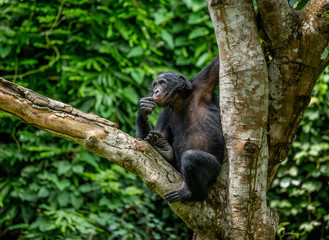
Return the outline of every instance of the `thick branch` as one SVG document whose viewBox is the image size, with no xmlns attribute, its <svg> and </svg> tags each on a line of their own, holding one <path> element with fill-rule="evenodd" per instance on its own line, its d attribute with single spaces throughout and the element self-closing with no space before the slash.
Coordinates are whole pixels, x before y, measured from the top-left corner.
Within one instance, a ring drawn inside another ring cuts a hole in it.
<svg viewBox="0 0 329 240">
<path fill-rule="evenodd" d="M 161 196 L 166 192 L 180 186 L 182 182 L 180 174 L 168 163 L 146 142 L 132 137 L 116 128 L 115 124 L 105 119 L 99 117 L 93 114 L 89 114 L 73 108 L 72 106 L 42 96 L 30 90 L 0 78 L 0 109 L 18 117 L 27 124 L 35 126 L 52 134 L 61 137 L 71 140 L 87 148 L 88 150 L 106 158 L 140 177 L 152 190 Z M 219 182 L 216 184 L 218 188 L 213 187 L 206 201 L 191 204 L 175 203 L 169 206 L 190 228 L 200 236 L 206 236 L 205 239 L 216 239 L 215 234 L 220 232 L 220 228 L 223 228 L 224 224 L 220 224 L 216 221 L 217 217 L 223 218 L 223 209 L 219 203 L 224 199 L 219 197 L 221 188 Z"/>
<path fill-rule="evenodd" d="M 298 13 L 299 17 L 294 24 L 296 26 L 290 26 L 291 37 L 285 42 L 279 41 L 281 32 L 273 32 L 273 41 L 269 42 L 270 50 L 273 59 L 269 65 L 269 122 L 268 127 L 269 135 L 268 139 L 270 159 L 269 161 L 268 184 L 268 188 L 275 176 L 280 163 L 284 160 L 287 154 L 291 143 L 297 131 L 303 112 L 309 103 L 312 90 L 318 78 L 324 69 L 328 64 L 329 58 L 321 59 L 321 56 L 328 44 L 329 38 L 329 26 L 326 18 L 324 14 L 328 7 L 328 1 L 315 0 L 309 2 L 308 6 Z M 262 18 L 269 18 L 268 13 L 263 10 L 262 14 Z M 263 28 L 269 28 L 270 23 L 264 21 Z"/>
<path fill-rule="evenodd" d="M 322 32 L 328 30 L 327 19 L 325 15 L 329 9 L 329 1 L 327 0 L 310 0 L 307 4 L 302 10 L 301 13 L 301 17 L 306 21 L 308 21 L 309 25 L 309 27 L 314 30 L 312 31 L 317 31 Z"/>
<path fill-rule="evenodd" d="M 258 7 L 264 29 L 267 35 L 271 42 L 273 48 L 275 48 L 291 39 L 292 34 L 296 31 L 298 17 L 296 11 L 289 5 L 288 0 L 257 0 Z"/>
<path fill-rule="evenodd" d="M 172 169 L 146 142 L 135 139 L 115 128 L 115 124 L 107 120 L 92 114 L 85 113 L 66 104 L 42 96 L 32 91 L 0 78 L 0 109 L 13 114 L 18 117 L 27 124 L 34 126 L 58 136 L 71 140 L 104 157 L 109 158 L 113 162 L 121 166 L 132 172 L 139 172 L 141 178 L 149 185 L 153 185 L 154 190 L 161 195 L 176 185 L 170 186 L 173 183 L 177 182 L 177 186 L 181 180 L 179 174 Z M 113 150 L 116 154 L 109 154 L 109 149 Z M 146 172 L 152 172 L 157 174 L 146 174 Z M 152 162 L 153 165 L 148 164 Z M 164 171 L 159 173 L 163 169 Z"/>
</svg>

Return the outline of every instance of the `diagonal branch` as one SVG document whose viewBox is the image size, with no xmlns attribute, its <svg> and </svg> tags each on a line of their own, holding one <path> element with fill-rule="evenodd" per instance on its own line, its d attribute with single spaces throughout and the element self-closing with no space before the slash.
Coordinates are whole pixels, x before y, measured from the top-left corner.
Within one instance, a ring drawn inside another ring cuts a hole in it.
<svg viewBox="0 0 329 240">
<path fill-rule="evenodd" d="M 163 193 L 180 184 L 180 175 L 168 164 L 159 155 L 150 145 L 143 141 L 134 138 L 116 128 L 116 124 L 92 114 L 85 113 L 72 107 L 72 106 L 53 100 L 38 94 L 30 90 L 0 78 L 0 109 L 7 112 L 11 113 L 19 118 L 28 125 L 32 125 L 48 132 L 54 135 L 68 139 L 77 143 L 85 147 L 90 151 L 104 157 L 134 173 L 138 173 L 145 183 L 152 186 L 158 194 L 163 195 Z M 160 173 L 157 168 L 164 170 Z"/>
<path fill-rule="evenodd" d="M 23 87 L 17 85 L 0 77 L 0 109 L 18 117 L 24 122 L 46 131 L 52 134 L 75 142 L 83 146 L 89 150 L 101 156 L 122 167 L 140 177 L 143 182 L 153 191 L 163 197 L 164 193 L 180 186 L 182 182 L 180 174 L 168 163 L 146 142 L 139 139 L 136 139 L 117 129 L 115 124 L 94 114 L 85 113 L 61 102 L 50 99 Z M 185 204 L 179 202 L 169 205 L 172 210 L 195 232 L 201 236 L 211 228 L 219 229 L 215 218 L 222 215 L 224 211 L 219 202 L 218 191 L 223 188 L 219 186 L 217 189 L 213 187 L 208 199 L 202 202 Z"/>
</svg>

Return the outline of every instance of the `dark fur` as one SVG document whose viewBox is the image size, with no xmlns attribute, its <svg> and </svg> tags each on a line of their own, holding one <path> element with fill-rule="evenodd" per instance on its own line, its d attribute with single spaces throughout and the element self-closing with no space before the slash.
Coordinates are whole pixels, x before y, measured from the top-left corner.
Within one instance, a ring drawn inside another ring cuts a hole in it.
<svg viewBox="0 0 329 240">
<path fill-rule="evenodd" d="M 218 82 L 219 68 L 218 56 L 207 66 L 194 77 L 190 83 L 187 78 L 181 74 L 171 72 L 160 74 L 153 83 L 153 97 L 142 98 L 140 102 L 138 114 L 136 121 L 136 137 L 145 139 L 169 162 L 181 173 L 184 181 L 181 187 L 165 194 L 165 199 L 169 202 L 184 201 L 182 202 L 195 201 L 200 201 L 206 199 L 209 187 L 216 179 L 219 173 L 221 167 L 223 156 L 224 142 L 221 127 L 219 109 L 214 91 L 215 86 Z M 152 132 L 147 116 L 152 113 L 154 106 L 154 101 L 163 108 L 154 131 Z"/>
</svg>

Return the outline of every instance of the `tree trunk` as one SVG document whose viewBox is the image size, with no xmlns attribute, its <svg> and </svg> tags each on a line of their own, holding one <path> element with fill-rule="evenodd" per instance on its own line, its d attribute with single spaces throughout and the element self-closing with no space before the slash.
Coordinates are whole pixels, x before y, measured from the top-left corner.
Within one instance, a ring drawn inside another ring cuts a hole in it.
<svg viewBox="0 0 329 240">
<path fill-rule="evenodd" d="M 325 14 L 329 7 L 329 2 L 324 0 L 310 1 L 302 11 L 298 12 L 289 5 L 288 1 L 264 0 L 258 2 L 260 25 L 256 25 L 252 3 L 247 0 L 233 0 L 229 1 L 207 0 L 207 4 L 214 27 L 220 54 L 220 97 L 221 117 L 227 152 L 227 205 L 226 212 L 228 228 L 224 235 L 224 239 L 274 239 L 278 220 L 276 212 L 266 206 L 266 192 L 275 176 L 280 163 L 285 159 L 291 143 L 301 120 L 302 114 L 309 102 L 312 89 L 320 74 L 328 63 L 328 57 L 321 59 L 321 55 L 327 46 L 329 38 L 329 30 Z M 263 53 L 259 39 L 257 27 L 267 35 L 266 42 L 267 51 Z M 266 65 L 265 59 L 273 59 Z M 314 17 L 318 21 L 311 21 Z M 306 49 L 313 49 L 311 53 Z"/>
<path fill-rule="evenodd" d="M 210 190 L 207 201 L 184 204 L 179 202 L 168 205 L 196 234 L 194 239 L 258 239 L 274 239 L 278 220 L 276 212 L 266 206 L 266 192 L 275 175 L 281 161 L 285 158 L 302 116 L 303 111 L 309 102 L 311 91 L 319 75 L 328 64 L 329 57 L 321 58 L 329 40 L 329 31 L 325 14 L 329 7 L 328 0 L 311 0 L 302 11 L 296 11 L 284 0 L 263 0 L 258 3 L 261 23 L 258 27 L 266 36 L 266 52 L 262 52 L 251 0 L 207 0 L 208 7 L 215 30 L 220 54 L 220 96 L 221 118 L 226 145 L 226 155 L 220 175 Z M 85 147 L 90 151 L 106 158 L 140 177 L 152 190 L 163 197 L 164 193 L 181 185 L 182 181 L 180 174 L 168 163 L 146 142 L 132 137 L 116 128 L 115 124 L 93 114 L 84 113 L 68 105 L 42 96 L 32 91 L 0 78 L 0 109 L 17 116 L 25 122 L 56 135 L 73 141 Z M 265 59 L 271 59 L 266 64 Z"/>
<path fill-rule="evenodd" d="M 269 239 L 273 238 L 277 224 L 277 218 L 273 218 L 270 210 L 266 204 L 266 192 L 268 157 L 267 133 L 268 99 L 268 77 L 266 62 L 260 44 L 251 1 L 247 0 L 227 1 L 227 4 L 208 1 L 208 6 L 213 23 L 217 23 L 215 30 L 220 54 L 220 97 L 221 119 L 226 145 L 228 165 L 227 194 L 228 198 L 227 207 L 227 225 L 232 230 L 225 233 L 225 239 Z"/>
</svg>

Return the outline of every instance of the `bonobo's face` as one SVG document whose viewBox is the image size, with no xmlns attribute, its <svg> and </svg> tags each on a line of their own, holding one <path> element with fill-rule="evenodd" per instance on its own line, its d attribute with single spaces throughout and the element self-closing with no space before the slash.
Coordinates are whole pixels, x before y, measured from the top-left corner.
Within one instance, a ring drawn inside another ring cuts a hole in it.
<svg viewBox="0 0 329 240">
<path fill-rule="evenodd" d="M 179 95 L 181 93 L 185 90 L 191 90 L 192 86 L 190 82 L 184 75 L 178 73 L 172 72 L 167 72 L 159 75 L 157 77 L 153 82 L 152 84 L 153 92 L 153 98 L 156 104 L 161 107 L 165 105 L 172 104 L 174 103 L 176 99 Z"/>
</svg>

